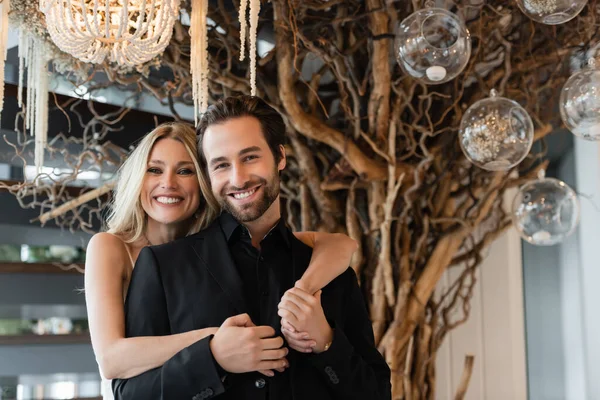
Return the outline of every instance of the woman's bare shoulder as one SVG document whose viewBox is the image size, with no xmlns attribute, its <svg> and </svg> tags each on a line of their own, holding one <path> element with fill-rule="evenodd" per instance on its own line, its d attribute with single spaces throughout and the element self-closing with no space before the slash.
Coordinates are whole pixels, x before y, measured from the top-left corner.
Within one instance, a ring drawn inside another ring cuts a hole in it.
<svg viewBox="0 0 600 400">
<path fill-rule="evenodd" d="M 110 266 L 124 270 L 124 268 L 129 261 L 129 257 L 127 251 L 126 244 L 119 236 L 106 232 L 101 232 L 95 234 L 90 240 L 87 247 L 86 255 L 86 270 L 88 265 L 92 265 L 97 263 L 106 264 Z M 96 261 L 91 263 L 87 261 Z"/>
</svg>

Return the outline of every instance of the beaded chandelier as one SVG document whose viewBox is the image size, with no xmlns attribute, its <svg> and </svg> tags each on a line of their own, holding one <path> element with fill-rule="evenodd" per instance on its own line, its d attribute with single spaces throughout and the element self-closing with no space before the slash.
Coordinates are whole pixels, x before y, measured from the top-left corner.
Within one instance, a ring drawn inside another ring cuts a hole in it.
<svg viewBox="0 0 600 400">
<path fill-rule="evenodd" d="M 174 22 L 178 18 L 180 0 L 40 0 L 40 9 L 45 15 L 48 32 L 56 45 L 63 51 L 85 62 L 94 63 L 101 63 L 108 57 L 110 62 L 128 66 L 133 66 L 145 63 L 164 51 L 172 35 Z"/>
</svg>

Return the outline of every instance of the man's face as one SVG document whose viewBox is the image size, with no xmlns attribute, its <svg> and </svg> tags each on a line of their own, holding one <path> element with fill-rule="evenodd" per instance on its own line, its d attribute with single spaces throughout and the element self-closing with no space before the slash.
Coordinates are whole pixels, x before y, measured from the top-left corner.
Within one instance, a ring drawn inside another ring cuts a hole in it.
<svg viewBox="0 0 600 400">
<path fill-rule="evenodd" d="M 279 171 L 285 167 L 286 162 L 285 154 L 276 165 L 275 159 L 264 137 L 260 123 L 256 118 L 245 116 L 229 120 L 221 124 L 210 125 L 205 132 L 202 145 L 202 149 L 207 162 L 209 176 L 213 193 L 223 209 L 229 212 L 240 222 L 251 222 L 257 220 L 272 206 L 279 196 Z M 282 146 L 280 150 L 284 155 Z"/>
</svg>

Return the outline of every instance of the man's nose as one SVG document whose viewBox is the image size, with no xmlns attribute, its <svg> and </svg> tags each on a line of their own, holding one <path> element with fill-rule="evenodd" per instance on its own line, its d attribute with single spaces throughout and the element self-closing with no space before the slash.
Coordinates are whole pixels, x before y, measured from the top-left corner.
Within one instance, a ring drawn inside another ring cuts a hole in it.
<svg viewBox="0 0 600 400">
<path fill-rule="evenodd" d="M 246 170 L 243 165 L 239 166 L 234 166 L 232 169 L 232 174 L 230 182 L 231 185 L 239 189 L 244 188 L 244 187 L 248 181 L 248 174 Z"/>
</svg>

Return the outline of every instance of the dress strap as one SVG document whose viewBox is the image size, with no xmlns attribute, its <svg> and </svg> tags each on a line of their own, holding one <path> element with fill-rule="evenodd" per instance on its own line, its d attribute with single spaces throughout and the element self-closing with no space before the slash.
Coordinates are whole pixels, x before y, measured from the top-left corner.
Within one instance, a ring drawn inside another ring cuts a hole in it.
<svg viewBox="0 0 600 400">
<path fill-rule="evenodd" d="M 127 243 L 123 241 L 123 244 L 125 248 L 131 263 L 130 271 L 133 268 L 135 264 L 135 261 L 132 255 L 130 247 Z"/>
</svg>

